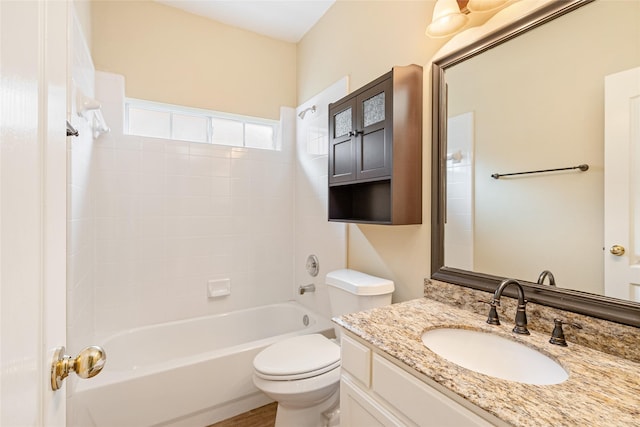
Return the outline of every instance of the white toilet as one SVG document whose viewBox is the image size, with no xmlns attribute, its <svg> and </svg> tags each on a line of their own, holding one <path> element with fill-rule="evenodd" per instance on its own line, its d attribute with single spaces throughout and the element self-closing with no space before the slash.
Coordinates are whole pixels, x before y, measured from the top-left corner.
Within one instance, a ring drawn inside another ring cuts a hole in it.
<svg viewBox="0 0 640 427">
<path fill-rule="evenodd" d="M 317 427 L 338 425 L 340 365 L 340 348 L 338 344 L 320 334 L 310 334 L 287 339 L 271 345 L 258 354 L 254 360 L 254 374 L 253 379 L 255 386 L 277 402 L 276 427 Z M 326 277 L 332 317 L 390 304 L 394 285 L 392 281 L 372 276 L 349 269 L 343 269 L 328 273 Z M 336 334 L 339 339 L 339 327 L 335 326 Z"/>
</svg>

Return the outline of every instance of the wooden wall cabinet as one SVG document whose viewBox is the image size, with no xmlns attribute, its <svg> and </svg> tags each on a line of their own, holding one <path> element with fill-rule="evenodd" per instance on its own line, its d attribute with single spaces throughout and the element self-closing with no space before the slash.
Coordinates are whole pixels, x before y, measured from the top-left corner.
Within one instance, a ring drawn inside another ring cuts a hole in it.
<svg viewBox="0 0 640 427">
<path fill-rule="evenodd" d="M 396 68 L 347 96 L 329 105 L 329 221 L 387 224 L 420 224 L 422 220 L 422 66 L 411 65 Z"/>
</svg>

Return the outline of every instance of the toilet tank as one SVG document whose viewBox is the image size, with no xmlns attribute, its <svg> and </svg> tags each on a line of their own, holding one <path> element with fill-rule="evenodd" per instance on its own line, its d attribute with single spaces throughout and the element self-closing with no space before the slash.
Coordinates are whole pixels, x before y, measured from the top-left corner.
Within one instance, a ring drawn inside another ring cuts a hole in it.
<svg viewBox="0 0 640 427">
<path fill-rule="evenodd" d="M 392 293 L 394 290 L 394 281 L 373 276 L 357 271 L 349 269 L 342 269 L 328 273 L 326 277 L 332 317 L 340 316 L 344 314 L 367 310 L 373 308 L 391 304 Z"/>
</svg>

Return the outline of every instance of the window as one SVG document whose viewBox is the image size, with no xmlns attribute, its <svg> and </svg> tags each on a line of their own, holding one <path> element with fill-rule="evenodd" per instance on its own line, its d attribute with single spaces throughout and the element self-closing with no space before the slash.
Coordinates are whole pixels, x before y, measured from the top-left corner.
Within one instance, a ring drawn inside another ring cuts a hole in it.
<svg viewBox="0 0 640 427">
<path fill-rule="evenodd" d="M 125 134 L 222 145 L 273 150 L 278 149 L 276 142 L 277 137 L 278 121 L 265 119 L 191 108 L 134 99 L 127 99 L 125 105 Z"/>
</svg>

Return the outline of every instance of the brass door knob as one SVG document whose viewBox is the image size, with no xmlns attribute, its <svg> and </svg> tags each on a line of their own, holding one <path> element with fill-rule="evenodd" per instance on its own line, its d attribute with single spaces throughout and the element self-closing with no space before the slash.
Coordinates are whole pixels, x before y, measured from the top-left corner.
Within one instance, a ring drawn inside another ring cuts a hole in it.
<svg viewBox="0 0 640 427">
<path fill-rule="evenodd" d="M 625 249 L 623 246 L 617 245 L 613 245 L 610 249 L 610 253 L 616 256 L 620 256 L 624 255 L 625 251 Z"/>
<path fill-rule="evenodd" d="M 80 378 L 90 378 L 98 374 L 103 368 L 106 362 L 106 353 L 101 347 L 95 346 L 90 346 L 82 350 L 75 359 L 65 354 L 65 347 L 59 347 L 55 350 L 51 367 L 51 386 L 54 391 L 59 389 L 62 385 L 63 380 L 68 376 L 70 372 L 75 372 Z"/>
</svg>

